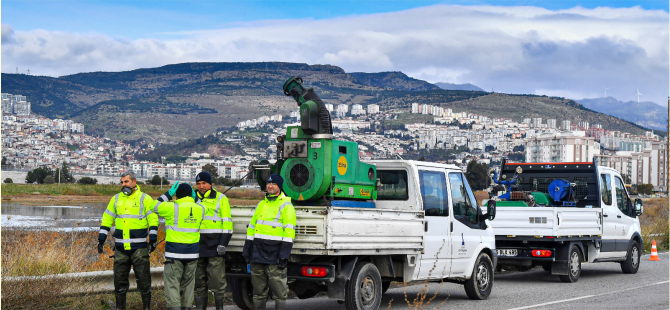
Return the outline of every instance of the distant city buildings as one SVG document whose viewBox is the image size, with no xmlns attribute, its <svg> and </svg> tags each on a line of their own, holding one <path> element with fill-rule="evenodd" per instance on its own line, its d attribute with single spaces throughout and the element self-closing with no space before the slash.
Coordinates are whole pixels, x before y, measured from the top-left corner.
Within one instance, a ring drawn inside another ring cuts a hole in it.
<svg viewBox="0 0 670 310">
<path fill-rule="evenodd" d="M 1 93 L 1 107 L 3 115 L 13 114 L 19 116 L 27 116 L 31 114 L 31 103 L 27 101 L 26 96 L 20 95 L 14 95 L 6 93 Z"/>
<path fill-rule="evenodd" d="M 587 162 L 592 161 L 595 156 L 600 154 L 600 143 L 596 142 L 593 137 L 587 137 L 583 131 L 577 131 L 575 132 L 551 133 L 544 134 L 530 138 L 526 142 L 525 152 L 526 158 L 526 162 Z"/>
</svg>

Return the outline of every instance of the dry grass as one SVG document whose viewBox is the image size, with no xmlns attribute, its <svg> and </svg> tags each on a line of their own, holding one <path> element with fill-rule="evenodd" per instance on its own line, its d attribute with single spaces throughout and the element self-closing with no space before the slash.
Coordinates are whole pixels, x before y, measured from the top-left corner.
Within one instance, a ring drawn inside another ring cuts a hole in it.
<svg viewBox="0 0 670 310">
<path fill-rule="evenodd" d="M 108 257 L 113 254 L 111 246 L 112 242 L 108 240 L 103 254 L 97 254 L 97 231 L 73 232 L 63 232 L 24 230 L 11 230 L 3 229 L 2 234 L 2 289 L 1 294 L 3 309 L 109 309 L 108 301 L 114 301 L 113 294 L 94 294 L 86 290 L 91 280 L 58 278 L 35 280 L 24 279 L 14 280 L 8 277 L 31 276 L 42 276 L 56 274 L 113 269 L 113 259 Z M 151 267 L 163 266 L 165 242 L 151 255 Z M 162 289 L 153 290 L 154 309 L 165 309 L 165 304 Z M 132 293 L 128 295 L 129 309 L 142 307 L 140 294 Z M 75 297 L 67 296 L 67 290 L 83 292 Z M 164 227 L 159 228 L 159 240 L 165 239 Z"/>
<path fill-rule="evenodd" d="M 430 306 L 432 302 L 436 299 L 438 294 L 440 291 L 443 284 L 443 280 L 441 279 L 438 288 L 431 294 L 428 288 L 429 281 L 425 280 L 422 288 L 412 300 L 409 298 L 406 290 L 407 286 L 407 282 L 403 282 L 403 290 L 405 301 L 409 309 L 410 310 L 423 310 Z M 429 272 L 428 277 L 430 278 L 436 268 L 438 257 L 446 242 L 444 238 L 442 244 L 436 254 L 436 258 L 432 267 Z M 435 309 L 439 309 L 447 302 L 448 298 L 446 298 L 438 304 Z M 441 278 L 445 277 L 446 270 L 442 269 Z M 389 309 L 390 309 L 393 299 L 389 303 Z"/>
<path fill-rule="evenodd" d="M 643 201 L 644 211 L 640 218 L 640 222 L 642 233 L 644 240 L 644 252 L 649 253 L 650 252 L 652 240 L 656 240 L 658 251 L 664 251 L 670 249 L 669 228 L 669 217 L 668 200 L 663 198 L 654 198 Z M 648 236 L 650 235 L 658 235 L 656 236 Z"/>
</svg>

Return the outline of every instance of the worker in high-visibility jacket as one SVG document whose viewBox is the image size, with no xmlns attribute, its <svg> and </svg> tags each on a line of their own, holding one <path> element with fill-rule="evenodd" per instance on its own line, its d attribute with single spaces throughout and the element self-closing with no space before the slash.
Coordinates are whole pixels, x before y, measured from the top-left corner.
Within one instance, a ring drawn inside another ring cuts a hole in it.
<svg viewBox="0 0 670 310">
<path fill-rule="evenodd" d="M 134 270 L 138 289 L 142 297 L 143 309 L 150 309 L 151 299 L 151 280 L 149 255 L 156 247 L 158 224 L 158 216 L 151 211 L 155 201 L 149 196 L 142 192 L 137 184 L 135 175 L 132 171 L 121 174 L 122 190 L 111 199 L 103 215 L 98 237 L 98 253 L 103 254 L 104 245 L 113 224 L 115 228 L 113 235 L 115 239 L 114 260 L 113 264 L 116 301 L 116 309 L 126 309 L 126 296 L 129 286 L 129 273 L 132 265 Z"/>
<path fill-rule="evenodd" d="M 199 257 L 195 274 L 195 295 L 196 309 L 203 310 L 207 308 L 208 290 L 213 291 L 216 310 L 223 310 L 224 304 L 223 299 L 227 283 L 225 277 L 225 252 L 233 232 L 233 225 L 228 198 L 222 193 L 216 191 L 212 186 L 212 177 L 208 172 L 202 171 L 196 176 L 197 198 L 206 209 L 200 232 Z"/>
<path fill-rule="evenodd" d="M 194 298 L 194 279 L 196 266 L 199 255 L 200 225 L 205 215 L 205 208 L 194 201 L 195 193 L 191 186 L 185 183 L 181 183 L 159 198 L 153 209 L 154 212 L 165 219 L 166 235 L 164 274 L 164 290 L 168 310 L 178 310 L 192 307 Z M 162 202 L 172 198 L 172 191 L 176 197 L 176 202 Z"/>
<path fill-rule="evenodd" d="M 286 298 L 288 294 L 287 275 L 286 269 L 292 248 L 295 236 L 296 214 L 290 198 L 283 193 L 283 178 L 276 174 L 271 174 L 267 180 L 266 191 L 266 197 L 257 205 L 247 230 L 247 239 L 244 246 L 243 255 L 250 264 L 251 278 L 253 289 L 253 303 L 254 309 L 265 309 L 265 305 L 268 295 L 269 288 L 272 292 L 275 303 L 275 309 L 285 309 Z"/>
</svg>

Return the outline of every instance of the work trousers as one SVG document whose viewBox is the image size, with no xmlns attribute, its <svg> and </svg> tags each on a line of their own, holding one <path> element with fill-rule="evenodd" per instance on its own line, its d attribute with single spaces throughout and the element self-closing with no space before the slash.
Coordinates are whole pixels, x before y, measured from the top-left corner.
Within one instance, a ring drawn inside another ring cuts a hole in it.
<svg viewBox="0 0 670 310">
<path fill-rule="evenodd" d="M 225 261 L 224 257 L 216 256 L 218 257 L 202 257 L 198 259 L 196 272 L 195 273 L 195 297 L 206 297 L 208 290 L 213 292 L 215 299 L 220 299 L 224 297 L 225 290 L 227 285 L 225 275 Z"/>
<path fill-rule="evenodd" d="M 114 280 L 115 294 L 119 295 L 126 294 L 129 288 L 129 275 L 131 267 L 133 268 L 139 292 L 143 295 L 151 295 L 151 280 L 149 254 L 147 248 L 138 248 L 129 256 L 119 249 L 115 249 L 113 266 L 114 274 Z"/>
<path fill-rule="evenodd" d="M 265 302 L 268 296 L 268 288 L 272 291 L 274 301 L 286 301 L 288 293 L 287 276 L 287 269 L 280 269 L 276 264 L 270 265 L 253 263 L 250 265 L 251 279 L 253 287 L 253 299 Z"/>
<path fill-rule="evenodd" d="M 197 260 L 192 260 L 185 263 L 179 260 L 168 259 L 164 265 L 164 291 L 167 305 L 167 308 L 174 307 L 186 307 L 191 308 L 194 300 L 194 282 Z"/>
</svg>

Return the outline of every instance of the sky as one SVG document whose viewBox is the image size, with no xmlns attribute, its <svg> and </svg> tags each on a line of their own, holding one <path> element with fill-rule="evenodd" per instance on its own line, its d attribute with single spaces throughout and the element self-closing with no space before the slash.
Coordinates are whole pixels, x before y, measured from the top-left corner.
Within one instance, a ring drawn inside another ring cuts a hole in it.
<svg viewBox="0 0 670 310">
<path fill-rule="evenodd" d="M 122 71 L 188 62 L 244 62 L 277 61 L 336 65 L 348 72 L 370 72 L 401 71 L 412 77 L 430 82 L 471 83 L 488 91 L 559 96 L 574 99 L 605 97 L 605 93 L 625 102 L 636 101 L 639 89 L 640 99 L 667 106 L 669 90 L 669 18 L 667 1 L 574 1 L 464 1 L 364 1 L 58 1 L 4 0 L 1 9 L 2 37 L 0 70 L 4 73 L 27 73 L 54 77 L 82 72 L 105 71 Z"/>
</svg>

